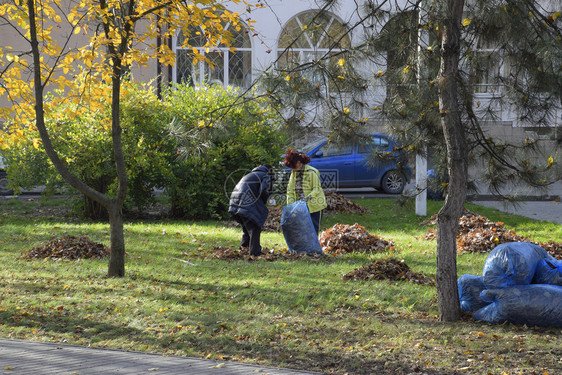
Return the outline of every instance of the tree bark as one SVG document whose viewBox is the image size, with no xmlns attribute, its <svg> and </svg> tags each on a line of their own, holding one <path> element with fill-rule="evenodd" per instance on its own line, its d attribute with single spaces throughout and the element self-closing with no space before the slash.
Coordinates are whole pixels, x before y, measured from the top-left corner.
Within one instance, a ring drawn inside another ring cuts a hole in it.
<svg viewBox="0 0 562 375">
<path fill-rule="evenodd" d="M 458 221 L 463 212 L 466 195 L 467 171 L 467 159 L 468 155 L 464 130 L 459 110 L 458 81 L 458 69 L 460 54 L 460 31 L 464 0 L 445 0 L 444 7 L 445 16 L 441 31 L 441 62 L 439 74 L 439 107 L 441 115 L 441 123 L 447 148 L 449 181 L 447 196 L 443 206 L 438 215 L 437 254 L 437 264 L 436 277 L 440 319 L 444 321 L 456 321 L 460 319 L 460 305 L 457 284 L 456 247 L 456 240 L 458 229 Z"/>
<path fill-rule="evenodd" d="M 128 181 L 124 156 L 122 146 L 122 129 L 120 125 L 120 98 L 123 63 L 122 57 L 128 46 L 129 26 L 126 26 L 126 35 L 122 38 L 118 53 L 113 44 L 108 45 L 110 50 L 113 62 L 112 95 L 111 112 L 112 110 L 112 140 L 114 157 L 118 182 L 117 194 L 107 207 L 111 230 L 111 251 L 108 272 L 108 277 L 123 277 L 125 273 L 125 262 L 123 218 L 122 210 L 127 191 Z"/>
<path fill-rule="evenodd" d="M 108 276 L 113 277 L 123 277 L 125 274 L 125 249 L 123 225 L 123 221 L 122 208 L 117 204 L 113 202 L 112 206 L 108 209 L 110 225 L 111 250 L 108 268 Z"/>
</svg>

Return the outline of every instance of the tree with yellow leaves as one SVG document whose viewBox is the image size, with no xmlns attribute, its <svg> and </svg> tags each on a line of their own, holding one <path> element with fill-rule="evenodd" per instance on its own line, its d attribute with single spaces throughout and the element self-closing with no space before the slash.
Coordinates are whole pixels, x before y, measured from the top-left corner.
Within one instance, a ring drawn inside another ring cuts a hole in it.
<svg viewBox="0 0 562 375">
<path fill-rule="evenodd" d="M 35 129 L 41 137 L 33 140 L 34 147 L 43 147 L 54 166 L 66 182 L 92 200 L 97 202 L 107 210 L 111 229 L 111 252 L 108 269 L 108 276 L 121 277 L 125 274 L 125 252 L 122 209 L 127 193 L 127 177 L 122 142 L 122 131 L 119 118 L 122 81 L 132 65 L 145 66 L 151 58 L 170 65 L 175 60 L 173 51 L 165 44 L 157 43 L 158 38 L 168 38 L 181 31 L 185 36 L 184 47 L 190 48 L 190 40 L 198 36 L 189 34 L 197 26 L 204 31 L 208 47 L 222 43 L 230 46 L 231 34 L 222 27 L 227 22 L 236 27 L 239 21 L 239 14 L 228 11 L 221 0 L 182 1 L 178 0 L 134 0 L 126 1 L 104 0 L 10 0 L 0 5 L 0 17 L 3 21 L 0 30 L 3 36 L 13 36 L 13 45 L 0 47 L 0 97 L 10 103 L 0 109 L 0 117 L 4 123 L 0 132 L 0 148 L 7 148 L 25 139 Z M 111 117 L 106 120 L 112 138 L 113 154 L 118 181 L 116 195 L 110 196 L 93 189 L 70 172 L 68 166 L 73 160 L 60 158 L 52 142 L 52 134 L 56 132 L 56 120 L 49 117 L 55 113 L 52 109 L 64 104 L 73 109 L 70 117 L 100 110 L 106 103 L 111 103 Z M 193 48 L 193 60 L 204 59 L 197 49 Z M 108 86 L 112 87 L 110 91 L 103 88 Z M 240 0 L 231 0 L 234 5 Z"/>
</svg>

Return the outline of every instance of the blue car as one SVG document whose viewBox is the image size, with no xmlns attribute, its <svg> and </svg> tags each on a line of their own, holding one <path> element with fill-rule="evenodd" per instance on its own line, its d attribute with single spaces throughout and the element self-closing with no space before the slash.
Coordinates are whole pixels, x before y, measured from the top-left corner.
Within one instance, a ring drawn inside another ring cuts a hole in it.
<svg viewBox="0 0 562 375">
<path fill-rule="evenodd" d="M 411 177 L 412 171 L 403 152 L 398 149 L 392 138 L 387 135 L 378 133 L 369 135 L 373 138 L 359 144 L 338 145 L 329 141 L 329 137 L 321 137 L 303 147 L 301 151 L 307 154 L 311 159 L 310 165 L 319 170 L 323 187 L 328 189 L 372 187 L 390 194 L 400 194 Z M 385 157 L 378 159 L 373 155 L 383 155 Z"/>
</svg>

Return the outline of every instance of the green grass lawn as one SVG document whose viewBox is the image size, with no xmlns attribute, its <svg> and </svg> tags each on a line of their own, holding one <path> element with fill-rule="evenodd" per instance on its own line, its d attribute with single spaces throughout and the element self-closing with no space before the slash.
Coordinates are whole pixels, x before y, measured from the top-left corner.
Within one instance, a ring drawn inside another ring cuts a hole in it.
<svg viewBox="0 0 562 375">
<path fill-rule="evenodd" d="M 416 217 L 413 206 L 400 207 L 394 199 L 360 199 L 354 200 L 372 211 L 365 215 L 326 215 L 321 226 L 325 229 L 336 224 L 361 224 L 371 233 L 394 242 L 395 248 L 389 252 L 374 254 L 351 254 L 323 259 L 227 261 L 214 258 L 211 249 L 217 246 L 237 247 L 242 231 L 226 222 L 197 222 L 170 220 L 132 221 L 125 224 L 126 246 L 126 278 L 106 278 L 108 260 L 23 260 L 20 255 L 55 238 L 67 235 L 87 235 L 94 241 L 109 245 L 109 225 L 63 216 L 58 208 L 68 202 L 58 199 L 48 202 L 0 199 L 0 336 L 28 340 L 58 342 L 228 360 L 341 374 L 408 374 L 417 372 L 431 374 L 553 374 L 562 372 L 562 330 L 510 325 L 493 325 L 473 321 L 469 315 L 455 323 L 439 323 L 435 287 L 400 281 L 345 281 L 341 275 L 381 258 L 395 257 L 404 260 L 413 271 L 435 276 L 435 241 L 423 239 L 429 227 L 420 225 L 427 217 Z M 469 209 L 537 241 L 562 242 L 562 226 L 555 224 L 535 221 L 474 205 L 466 205 Z M 481 274 L 486 254 L 458 254 L 458 274 Z M 281 233 L 265 232 L 261 235 L 263 247 L 280 249 L 286 247 Z M 441 202 L 428 201 L 428 215 L 438 212 Z"/>
</svg>

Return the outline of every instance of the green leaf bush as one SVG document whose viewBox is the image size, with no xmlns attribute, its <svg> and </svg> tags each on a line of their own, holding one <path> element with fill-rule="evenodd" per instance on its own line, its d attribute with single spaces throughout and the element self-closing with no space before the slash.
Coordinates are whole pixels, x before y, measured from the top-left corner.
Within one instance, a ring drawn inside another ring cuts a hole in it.
<svg viewBox="0 0 562 375">
<path fill-rule="evenodd" d="M 236 90 L 217 87 L 194 87 L 176 85 L 164 91 L 160 100 L 149 84 L 126 82 L 121 101 L 121 125 L 123 129 L 122 139 L 128 175 L 128 194 L 124 209 L 126 213 L 141 212 L 155 202 L 155 190 L 170 198 L 172 216 L 193 219 L 223 218 L 227 216 L 229 190 L 233 187 L 232 181 L 241 177 L 243 173 L 262 163 L 276 164 L 286 142 L 285 134 L 280 130 L 280 119 L 264 100 L 255 97 L 243 99 Z M 112 196 L 118 187 L 112 151 L 110 109 L 108 102 L 107 109 L 99 112 L 83 112 L 74 107 L 59 107 L 49 117 L 48 124 L 54 146 L 73 173 L 98 191 Z M 39 134 L 29 133 L 29 140 L 3 152 L 8 165 L 9 175 L 14 184 L 25 189 L 45 184 L 47 194 L 62 189 L 70 191 L 51 164 L 42 147 L 34 148 L 32 141 Z M 75 205 L 87 218 L 100 219 L 108 217 L 106 211 L 95 202 L 81 196 Z"/>
<path fill-rule="evenodd" d="M 168 105 L 173 116 L 170 128 L 172 139 L 177 142 L 178 160 L 174 165 L 174 177 L 166 186 L 172 205 L 171 212 L 174 217 L 197 218 L 223 218 L 227 215 L 229 195 L 234 185 L 244 174 L 258 165 L 266 163 L 276 165 L 287 142 L 285 133 L 281 131 L 281 118 L 260 98 L 243 99 L 235 89 L 224 89 L 218 86 L 196 87 L 178 85 L 165 92 L 162 100 Z"/>
</svg>

